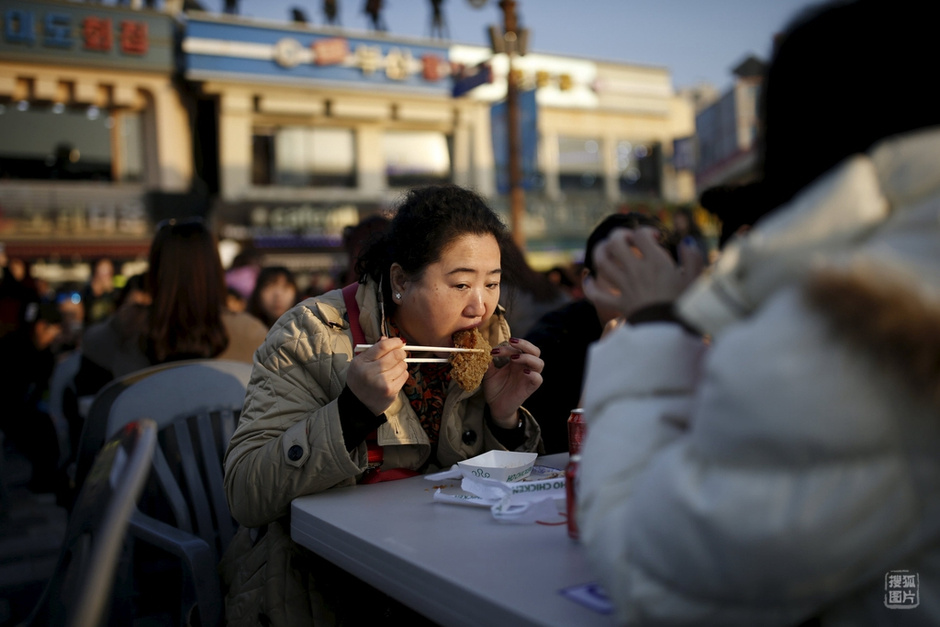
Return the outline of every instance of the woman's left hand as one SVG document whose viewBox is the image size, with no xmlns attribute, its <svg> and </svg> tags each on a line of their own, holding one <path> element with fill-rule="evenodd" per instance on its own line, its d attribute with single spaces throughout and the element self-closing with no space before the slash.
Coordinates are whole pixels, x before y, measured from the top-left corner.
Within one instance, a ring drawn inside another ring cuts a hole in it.
<svg viewBox="0 0 940 627">
<path fill-rule="evenodd" d="M 483 379 L 484 396 L 494 422 L 502 428 L 515 428 L 518 422 L 517 412 L 522 403 L 541 385 L 544 363 L 540 358 L 540 349 L 526 340 L 512 337 L 509 342 L 494 347 L 492 353 L 494 360 L 490 365 Z"/>
</svg>

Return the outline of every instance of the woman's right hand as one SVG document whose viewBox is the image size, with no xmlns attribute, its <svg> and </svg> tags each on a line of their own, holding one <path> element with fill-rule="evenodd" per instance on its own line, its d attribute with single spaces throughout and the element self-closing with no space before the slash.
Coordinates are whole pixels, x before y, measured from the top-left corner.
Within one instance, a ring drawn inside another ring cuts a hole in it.
<svg viewBox="0 0 940 627">
<path fill-rule="evenodd" d="M 381 414 L 389 407 L 408 378 L 407 365 L 405 361 L 406 353 L 404 349 L 405 344 L 400 338 L 388 338 L 384 336 L 376 344 L 354 357 L 347 372 L 346 385 L 355 394 L 357 398 L 377 416 Z"/>
<path fill-rule="evenodd" d="M 637 229 L 614 229 L 607 238 L 596 246 L 593 256 L 598 279 L 586 277 L 584 284 L 585 295 L 596 306 L 618 311 L 625 318 L 647 306 L 673 302 L 702 271 L 705 262 L 695 246 L 684 243 L 679 246 L 680 265 L 675 262 L 658 240 L 658 232 L 653 228 L 643 227 Z"/>
</svg>

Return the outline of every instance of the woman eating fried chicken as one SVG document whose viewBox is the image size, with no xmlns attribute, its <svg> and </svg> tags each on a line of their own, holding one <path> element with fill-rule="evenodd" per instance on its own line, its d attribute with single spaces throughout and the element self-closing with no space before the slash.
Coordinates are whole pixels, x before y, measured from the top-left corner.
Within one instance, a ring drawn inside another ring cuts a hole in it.
<svg viewBox="0 0 940 627">
<path fill-rule="evenodd" d="M 301 560 L 316 571 L 328 567 L 291 543 L 286 520 L 292 498 L 336 487 L 387 480 L 443 468 L 491 449 L 536 451 L 540 441 L 538 425 L 521 404 L 542 382 L 538 347 L 512 336 L 499 304 L 502 244 L 508 240 L 505 226 L 479 195 L 455 185 L 412 189 L 398 210 L 387 231 L 367 248 L 356 264 L 362 283 L 304 301 L 280 318 L 256 353 L 244 409 L 225 458 L 225 487 L 233 517 L 244 527 L 236 537 L 223 560 L 228 624 L 256 623 L 263 614 L 270 626 L 320 616 L 322 612 L 362 611 L 362 583 L 352 592 L 337 584 L 334 574 L 292 578 L 291 568 Z M 255 579 L 286 578 L 273 595 Z M 354 595 L 347 608 L 341 600 L 344 594 Z M 473 351 L 451 352 L 454 345 Z"/>
</svg>

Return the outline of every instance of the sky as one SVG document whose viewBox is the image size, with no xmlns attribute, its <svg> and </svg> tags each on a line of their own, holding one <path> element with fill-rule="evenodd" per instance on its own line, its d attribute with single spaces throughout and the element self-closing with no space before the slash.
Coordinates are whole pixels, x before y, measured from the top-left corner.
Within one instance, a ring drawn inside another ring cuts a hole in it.
<svg viewBox="0 0 940 627">
<path fill-rule="evenodd" d="M 731 85 L 733 67 L 752 54 L 768 60 L 773 39 L 802 8 L 816 4 L 815 0 L 516 0 L 516 6 L 521 25 L 529 29 L 529 50 L 535 52 L 664 67 L 672 71 L 673 85 L 677 89 L 707 82 L 722 90 Z M 451 41 L 458 44 L 489 45 L 486 29 L 490 24 L 502 26 L 502 14 L 498 0 L 473 0 L 482 8 L 475 8 L 469 0 L 443 0 L 443 10 Z M 431 6 L 430 0 L 384 0 L 384 17 L 389 34 L 413 37 L 430 36 Z M 291 7 L 301 7 L 312 25 L 323 25 L 322 0 L 239 0 L 239 13 L 243 16 L 280 21 L 289 21 Z M 362 31 L 370 29 L 370 19 L 362 12 L 366 0 L 337 0 L 340 11 L 339 21 L 344 28 Z M 225 0 L 200 0 L 208 11 L 221 11 Z"/>
</svg>

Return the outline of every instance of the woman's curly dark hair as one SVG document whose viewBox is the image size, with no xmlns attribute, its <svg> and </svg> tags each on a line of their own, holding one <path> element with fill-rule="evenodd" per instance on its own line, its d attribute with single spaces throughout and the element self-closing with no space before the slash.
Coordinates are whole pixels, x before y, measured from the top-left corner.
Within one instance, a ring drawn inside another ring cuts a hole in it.
<svg viewBox="0 0 940 627">
<path fill-rule="evenodd" d="M 479 235 L 492 234 L 503 252 L 509 239 L 507 227 L 479 194 L 460 186 L 448 184 L 429 186 L 411 189 L 397 210 L 387 230 L 363 251 L 356 263 L 356 270 L 360 277 L 368 277 L 382 285 L 382 297 L 388 312 L 394 309 L 394 301 L 391 297 L 389 272 L 393 263 L 398 263 L 409 277 L 417 279 L 428 266 L 440 259 L 445 248 L 460 236 L 470 234 Z"/>
</svg>

